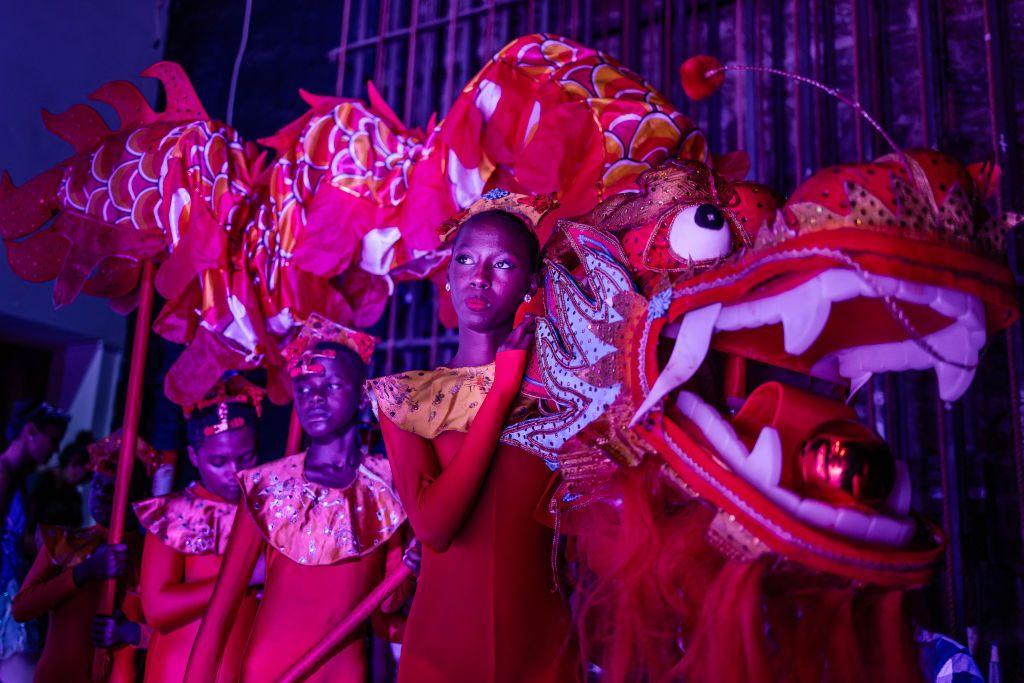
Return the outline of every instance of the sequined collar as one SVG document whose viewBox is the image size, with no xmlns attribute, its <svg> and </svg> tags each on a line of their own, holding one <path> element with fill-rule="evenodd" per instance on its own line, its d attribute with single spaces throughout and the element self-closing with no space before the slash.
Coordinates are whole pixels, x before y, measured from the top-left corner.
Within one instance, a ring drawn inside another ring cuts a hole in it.
<svg viewBox="0 0 1024 683">
<path fill-rule="evenodd" d="M 137 517 L 144 528 L 174 550 L 189 555 L 222 555 L 225 551 L 237 508 L 236 504 L 224 500 L 210 492 L 198 482 L 194 482 L 183 490 L 135 503 L 133 507 Z"/>
<path fill-rule="evenodd" d="M 484 366 L 457 368 L 438 368 L 432 371 L 412 371 L 370 380 L 367 385 L 376 412 L 381 412 L 403 430 L 431 439 L 446 431 L 467 432 L 493 383 L 496 366 L 492 363 Z"/>
<path fill-rule="evenodd" d="M 342 489 L 327 487 L 308 481 L 304 474 L 304 453 L 287 457 L 238 474 L 246 507 L 268 543 L 276 550 L 297 563 L 312 565 L 329 565 L 369 554 L 388 539 L 403 523 L 406 516 L 392 485 L 390 467 L 385 459 L 369 456 L 364 459 L 352 484 Z"/>
</svg>

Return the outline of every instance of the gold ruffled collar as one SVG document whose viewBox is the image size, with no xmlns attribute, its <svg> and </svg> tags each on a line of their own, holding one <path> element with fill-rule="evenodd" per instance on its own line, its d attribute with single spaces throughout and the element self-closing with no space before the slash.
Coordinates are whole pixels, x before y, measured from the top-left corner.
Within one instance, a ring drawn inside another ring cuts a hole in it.
<svg viewBox="0 0 1024 683">
<path fill-rule="evenodd" d="M 369 380 L 367 388 L 379 417 L 380 411 L 400 428 L 431 440 L 444 431 L 467 431 L 493 384 L 495 373 L 495 363 L 482 366 L 455 368 L 441 367 L 431 371 L 411 371 Z"/>
<path fill-rule="evenodd" d="M 133 506 L 137 517 L 144 528 L 174 550 L 189 555 L 222 555 L 225 551 L 237 508 L 237 504 L 229 502 L 215 496 L 196 481 L 183 490 L 137 502 Z"/>
<path fill-rule="evenodd" d="M 385 459 L 367 456 L 359 468 L 354 482 L 343 489 L 327 487 L 308 481 L 304 474 L 304 453 L 287 457 L 238 474 L 245 504 L 267 542 L 276 550 L 297 563 L 311 565 L 328 565 L 367 555 L 389 539 L 407 517 L 392 486 L 390 466 Z"/>
</svg>

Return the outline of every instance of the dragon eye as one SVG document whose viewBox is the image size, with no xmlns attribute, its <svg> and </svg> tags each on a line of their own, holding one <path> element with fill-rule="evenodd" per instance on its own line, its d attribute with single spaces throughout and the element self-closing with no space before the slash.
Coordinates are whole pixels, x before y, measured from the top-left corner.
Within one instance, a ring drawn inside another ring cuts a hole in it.
<svg viewBox="0 0 1024 683">
<path fill-rule="evenodd" d="M 680 211 L 672 221 L 669 233 L 669 244 L 675 255 L 682 259 L 697 261 L 718 258 L 728 254 L 731 248 L 732 237 L 726 217 L 720 209 L 710 204 L 701 204 L 688 207 Z"/>
</svg>

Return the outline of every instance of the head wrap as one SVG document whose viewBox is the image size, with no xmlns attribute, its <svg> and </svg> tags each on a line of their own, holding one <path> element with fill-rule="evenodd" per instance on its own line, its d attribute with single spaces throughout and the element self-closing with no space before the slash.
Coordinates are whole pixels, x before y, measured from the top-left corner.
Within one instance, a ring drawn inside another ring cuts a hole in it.
<svg viewBox="0 0 1024 683">
<path fill-rule="evenodd" d="M 232 374 L 220 380 L 211 391 L 200 401 L 184 409 L 185 418 L 191 421 L 199 413 L 215 408 L 217 417 L 213 423 L 202 426 L 202 438 L 208 437 L 245 426 L 247 419 L 238 412 L 241 407 L 248 406 L 255 412 L 256 418 L 261 415 L 265 390 L 238 374 Z M 189 434 L 191 440 L 200 436 L 190 425 Z"/>
<path fill-rule="evenodd" d="M 453 216 L 442 224 L 439 230 L 439 238 L 442 243 L 449 241 L 466 221 L 475 215 L 490 211 L 499 211 L 513 215 L 522 220 L 532 232 L 536 232 L 538 225 L 544 216 L 559 205 L 552 195 L 531 195 L 515 193 L 499 188 L 495 188 L 485 193 L 468 207 Z"/>
<path fill-rule="evenodd" d="M 118 429 L 114 432 L 91 444 L 87 448 L 89 455 L 87 469 L 94 473 L 111 477 L 115 477 L 117 473 L 117 464 L 119 459 L 123 438 L 122 430 Z M 136 458 L 146 466 L 147 472 L 151 473 L 163 463 L 164 455 L 150 447 L 142 438 L 137 439 Z"/>
<path fill-rule="evenodd" d="M 291 377 L 312 374 L 322 374 L 325 370 L 319 359 L 337 357 L 333 349 L 317 349 L 319 345 L 327 343 L 336 344 L 354 351 L 364 363 L 369 363 L 374 349 L 379 340 L 371 335 L 338 324 L 315 313 L 309 316 L 294 339 L 286 345 L 282 352 Z"/>
</svg>

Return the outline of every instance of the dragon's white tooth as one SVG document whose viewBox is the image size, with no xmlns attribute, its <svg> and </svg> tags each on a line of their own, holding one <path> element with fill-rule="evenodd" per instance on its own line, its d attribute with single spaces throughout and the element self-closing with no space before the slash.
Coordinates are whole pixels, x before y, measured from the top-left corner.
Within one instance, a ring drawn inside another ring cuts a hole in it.
<svg viewBox="0 0 1024 683">
<path fill-rule="evenodd" d="M 650 392 L 629 423 L 633 426 L 643 418 L 665 395 L 691 378 L 700 366 L 707 354 L 717 318 L 722 307 L 719 302 L 687 313 L 681 323 L 674 347 L 667 364 L 651 388 Z"/>
<path fill-rule="evenodd" d="M 958 317 L 959 322 L 970 330 L 985 330 L 985 312 L 984 305 L 977 297 L 967 295 L 967 307 L 963 314 Z"/>
<path fill-rule="evenodd" d="M 794 513 L 801 501 L 800 497 L 791 491 L 780 486 L 768 487 L 762 491 L 768 498 L 788 512 Z"/>
<path fill-rule="evenodd" d="M 796 515 L 804 521 L 814 526 L 824 529 L 832 529 L 834 525 L 838 511 L 837 509 L 823 502 L 811 499 L 803 499 L 796 510 Z"/>
<path fill-rule="evenodd" d="M 934 299 L 937 293 L 936 288 L 929 285 L 913 281 L 900 280 L 897 295 L 899 299 L 912 303 L 919 304 L 930 304 Z"/>
<path fill-rule="evenodd" d="M 838 367 L 838 374 L 842 377 L 848 378 L 860 376 L 869 371 L 863 367 L 863 357 L 858 348 L 840 351 L 837 355 Z"/>
<path fill-rule="evenodd" d="M 835 353 L 831 353 L 824 356 L 815 363 L 808 372 L 811 376 L 833 382 L 839 382 L 844 376 L 840 373 L 839 364 L 839 354 Z"/>
<path fill-rule="evenodd" d="M 745 477 L 761 489 L 777 486 L 780 480 L 782 467 L 782 449 L 779 434 L 774 428 L 766 427 L 761 431 L 755 444 L 742 466 Z"/>
<path fill-rule="evenodd" d="M 974 378 L 975 369 L 955 366 L 945 362 L 939 361 L 935 366 L 940 398 L 944 401 L 956 401 L 966 392 Z"/>
<path fill-rule="evenodd" d="M 963 293 L 943 288 L 937 288 L 937 295 L 931 303 L 931 307 L 938 312 L 951 318 L 957 319 L 966 312 L 968 307 L 967 296 Z"/>
<path fill-rule="evenodd" d="M 847 401 L 848 404 L 852 402 L 854 398 L 861 388 L 870 380 L 873 375 L 871 372 L 866 372 L 861 375 L 849 378 L 850 382 L 850 386 Z"/>
<path fill-rule="evenodd" d="M 697 410 L 697 407 L 701 401 L 696 395 L 689 391 L 681 390 L 678 395 L 676 402 L 677 408 L 688 418 L 692 420 Z"/>
<path fill-rule="evenodd" d="M 787 353 L 799 355 L 805 352 L 819 337 L 829 318 L 831 310 L 831 301 L 823 296 L 817 287 L 803 287 L 793 292 L 794 296 L 787 296 L 779 301 L 781 318 L 783 327 L 784 347 Z"/>
<path fill-rule="evenodd" d="M 713 408 L 707 404 L 694 393 L 684 390 L 680 390 L 676 399 L 676 408 L 693 423 L 704 435 L 730 467 L 739 468 L 748 456 L 747 450 L 736 434 L 731 425 Z"/>
<path fill-rule="evenodd" d="M 912 519 L 899 520 L 883 515 L 873 515 L 870 520 L 865 540 L 871 543 L 895 547 L 903 546 L 911 537 L 915 529 L 915 524 Z"/>
<path fill-rule="evenodd" d="M 898 279 L 886 276 L 876 276 L 872 277 L 870 281 L 873 286 L 874 291 L 883 296 L 893 296 L 897 294 L 901 283 Z"/>
<path fill-rule="evenodd" d="M 969 331 L 969 340 L 972 348 L 979 350 L 984 346 L 987 338 L 987 334 L 984 328 L 977 329 Z"/>
<path fill-rule="evenodd" d="M 970 329 L 961 324 L 955 323 L 925 338 L 939 358 L 929 355 L 929 365 L 933 366 L 937 377 L 940 398 L 945 401 L 955 401 L 966 391 L 973 379 L 978 358 L 978 347 L 973 346 Z"/>
<path fill-rule="evenodd" d="M 817 276 L 820 284 L 820 290 L 823 296 L 834 302 L 843 301 L 857 297 L 865 291 L 862 278 L 852 271 L 837 269 L 831 269 Z"/>
<path fill-rule="evenodd" d="M 760 326 L 762 322 L 759 317 L 764 305 L 759 302 L 747 302 L 723 308 L 715 324 L 719 330 L 732 331 Z"/>
<path fill-rule="evenodd" d="M 834 529 L 843 535 L 858 540 L 864 540 L 868 533 L 872 516 L 859 511 L 847 508 L 840 508 L 837 513 Z"/>
</svg>

